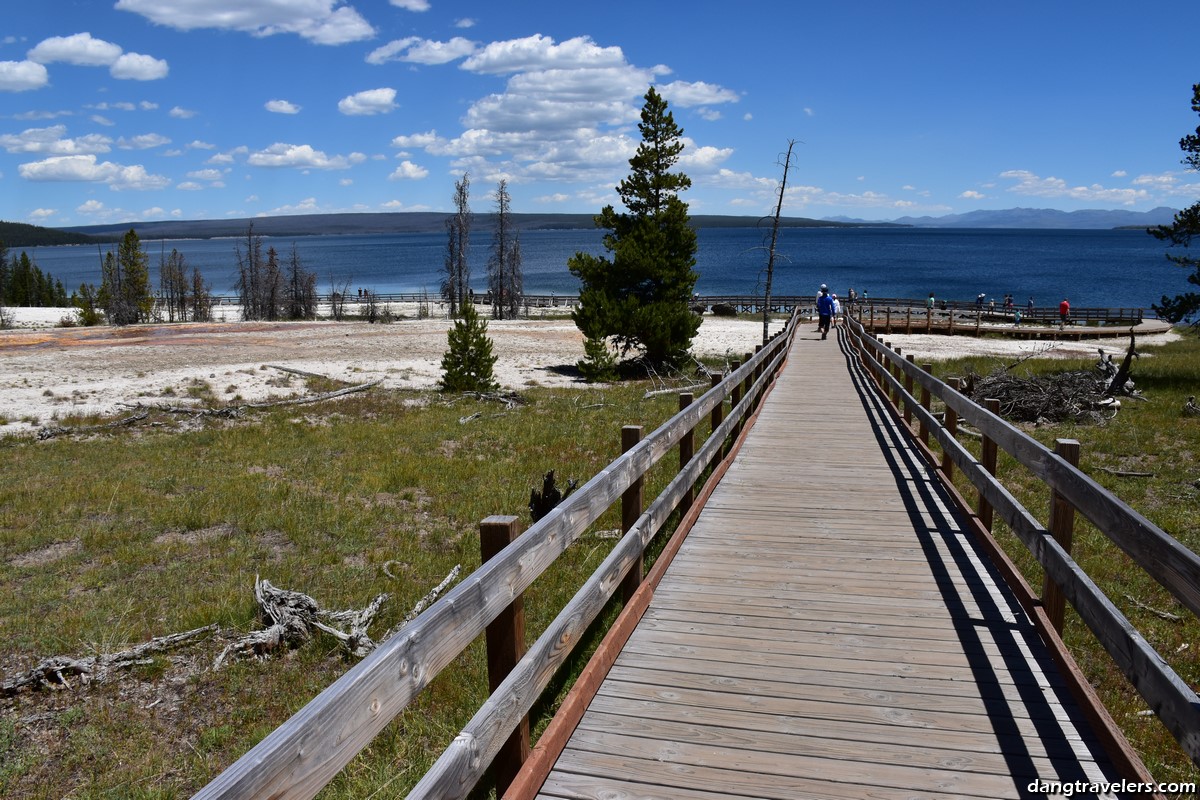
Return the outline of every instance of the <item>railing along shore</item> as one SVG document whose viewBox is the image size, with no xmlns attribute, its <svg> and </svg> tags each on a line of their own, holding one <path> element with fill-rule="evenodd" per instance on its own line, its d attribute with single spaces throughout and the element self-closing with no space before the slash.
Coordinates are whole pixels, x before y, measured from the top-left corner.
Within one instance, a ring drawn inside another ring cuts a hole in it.
<svg viewBox="0 0 1200 800">
<path fill-rule="evenodd" d="M 642 583 L 643 552 L 677 510 L 687 525 L 698 485 L 710 468 L 717 474 L 784 362 L 798 322 L 794 315 L 779 333 L 724 376 L 712 375 L 712 388 L 698 399 L 682 392 L 679 413 L 642 440 L 640 426 L 628 426 L 621 431 L 624 453 L 522 534 L 515 517 L 490 517 L 480 524 L 483 564 L 461 583 L 341 677 L 205 787 L 195 798 L 311 798 L 327 784 L 453 660 L 486 631 L 492 694 L 409 797 L 458 798 L 471 792 L 501 751 L 495 767 L 500 797 L 528 751 L 528 712 L 618 589 L 628 604 Z M 525 653 L 523 641 L 523 592 L 616 501 L 621 501 L 624 535 L 597 570 Z M 643 509 L 642 484 L 648 472 L 674 449 L 679 453 L 679 471 L 660 495 Z M 711 430 L 700 447 L 695 446 L 697 432 L 706 426 Z"/>
<path fill-rule="evenodd" d="M 843 328 L 856 354 L 896 416 L 919 429 L 913 440 L 960 503 L 975 533 L 1054 652 L 1065 657 L 1059 664 L 1067 675 L 1079 673 L 1060 639 L 1067 600 L 1126 677 L 1193 761 L 1200 766 L 1200 699 L 1071 556 L 1074 518 L 1077 511 L 1194 614 L 1200 614 L 1200 557 L 1078 469 L 1079 442 L 1060 438 L 1054 452 L 998 416 L 999 401 L 987 399 L 982 407 L 959 392 L 956 379 L 945 382 L 933 376 L 931 364 L 917 365 L 912 355 L 904 356 L 852 319 Z M 996 479 L 997 449 L 1007 453 L 1046 485 L 1051 497 L 1049 520 L 1044 526 Z M 1047 578 L 1038 596 L 991 535 L 994 517 L 1001 519 L 1039 562 Z M 957 468 L 978 492 L 974 510 L 954 490 L 953 473 Z M 967 423 L 983 436 L 979 459 L 958 441 L 962 424 Z M 1084 708 L 1101 708 L 1085 678 L 1071 683 Z M 940 421 L 930 406 L 934 397 L 945 406 Z M 1099 721 L 1107 727 L 1112 724 L 1106 713 Z"/>
<path fill-rule="evenodd" d="M 1020 311 L 1022 324 L 1059 325 L 1059 307 L 1033 307 L 992 308 L 965 301 L 938 301 L 931 310 L 925 299 L 907 298 L 872 298 L 843 304 L 843 312 L 867 319 L 873 316 L 924 321 L 927 316 L 944 324 L 947 319 L 957 319 L 962 327 L 982 321 L 991 324 L 1013 323 L 1015 311 Z M 1128 307 L 1071 307 L 1070 325 L 1113 325 L 1128 326 L 1156 316 L 1151 309 Z M 386 293 L 318 294 L 317 302 L 326 305 L 337 299 L 349 306 L 373 301 L 377 304 L 391 303 L 441 305 L 445 303 L 439 295 L 424 292 Z M 761 295 L 695 295 L 690 305 L 711 311 L 717 306 L 728 307 L 739 313 L 761 313 L 765 302 Z M 578 294 L 522 294 L 520 306 L 526 308 L 571 310 L 579 304 Z M 774 313 L 801 313 L 815 316 L 816 295 L 778 295 L 771 298 L 769 312 Z M 214 305 L 233 306 L 241 303 L 238 295 L 212 295 Z M 476 294 L 473 299 L 477 306 L 490 305 L 491 301 L 487 294 Z"/>
</svg>

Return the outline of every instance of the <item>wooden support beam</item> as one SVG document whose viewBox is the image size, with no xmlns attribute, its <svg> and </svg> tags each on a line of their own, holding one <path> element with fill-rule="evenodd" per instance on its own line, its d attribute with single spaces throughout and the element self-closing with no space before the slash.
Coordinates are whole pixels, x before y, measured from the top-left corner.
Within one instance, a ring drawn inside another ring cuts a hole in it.
<svg viewBox="0 0 1200 800">
<path fill-rule="evenodd" d="M 687 431 L 681 439 L 679 445 L 679 468 L 681 472 L 694 456 L 695 448 L 695 431 L 693 427 Z M 680 512 L 686 514 L 693 504 L 695 493 L 694 487 L 689 487 L 685 492 L 678 508 Z M 694 397 L 690 391 L 679 394 L 679 409 L 682 411 L 692 404 Z"/>
<path fill-rule="evenodd" d="M 1053 489 L 1051 493 L 1049 532 L 1068 555 L 1072 552 L 1075 509 L 1071 503 Z M 1050 621 L 1057 632 L 1062 634 L 1065 615 L 1065 601 L 1061 590 L 1048 575 L 1043 582 L 1043 603 Z M 1074 468 L 1078 465 L 1081 444 L 1075 439 L 1056 439 L 1054 452 Z"/>
<path fill-rule="evenodd" d="M 981 462 L 985 470 L 994 477 L 996 475 L 998 450 L 996 442 L 985 433 L 982 438 L 981 455 Z M 980 521 L 990 533 L 993 528 L 993 508 L 981 490 L 978 496 L 978 514 Z M 998 416 L 1000 408 L 1000 400 L 992 398 L 984 400 L 984 405 L 987 411 Z"/>
<path fill-rule="evenodd" d="M 517 594 L 507 608 L 488 625 L 485 632 L 487 652 L 489 691 L 494 693 L 526 652 L 523 594 Z M 527 715 L 498 752 L 491 766 L 498 796 L 503 795 L 530 754 L 530 729 Z M 521 534 L 520 518 L 513 516 L 490 516 L 479 523 L 482 562 L 485 563 L 495 557 Z"/>
<path fill-rule="evenodd" d="M 640 474 L 622 495 L 622 530 L 626 535 L 633 528 L 642 513 L 644 505 L 644 477 Z M 643 558 L 640 553 L 622 583 L 622 595 L 625 602 L 629 602 L 636 592 L 642 580 L 644 565 Z M 627 452 L 635 447 L 642 439 L 643 426 L 627 425 L 622 428 L 621 437 L 622 453 Z"/>
</svg>

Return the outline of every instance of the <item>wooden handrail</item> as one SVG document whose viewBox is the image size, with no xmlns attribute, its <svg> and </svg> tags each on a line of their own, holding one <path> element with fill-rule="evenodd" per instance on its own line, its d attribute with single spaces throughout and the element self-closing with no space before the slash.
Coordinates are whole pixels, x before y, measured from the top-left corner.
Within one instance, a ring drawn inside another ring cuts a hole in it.
<svg viewBox="0 0 1200 800">
<path fill-rule="evenodd" d="M 487 561 L 406 627 L 353 667 L 195 795 L 200 800 L 219 798 L 311 798 L 335 776 L 453 660 L 484 632 L 486 627 L 631 486 L 718 407 L 761 365 L 769 366 L 746 396 L 726 417 L 664 493 L 652 503 L 576 597 L 590 609 L 601 595 L 600 608 L 683 495 L 698 479 L 715 452 L 756 401 L 781 364 L 797 325 L 793 316 L 785 330 L 745 364 L 616 459 L 493 558 Z M 479 712 L 480 730 L 463 731 L 447 753 L 464 752 L 468 773 L 456 766 L 436 778 L 439 797 L 448 786 L 471 786 L 522 717 L 545 684 L 570 650 L 561 645 L 578 641 L 589 623 L 572 613 L 553 623 Z M 498 706 L 505 710 L 499 719 L 491 712 Z"/>
<path fill-rule="evenodd" d="M 904 391 L 903 399 L 948 457 L 1038 561 L 1114 661 L 1196 764 L 1200 764 L 1200 697 L 1183 681 L 1052 535 L 926 408 Z M 1200 557 L 1132 509 L 1062 457 L 933 376 L 902 359 L 865 332 L 862 325 L 852 320 L 848 328 L 859 352 L 866 355 L 859 362 L 874 375 L 884 395 L 903 386 L 878 360 L 897 367 L 923 389 L 941 399 L 947 408 L 1017 460 L 1078 511 L 1194 613 L 1200 613 Z"/>
</svg>

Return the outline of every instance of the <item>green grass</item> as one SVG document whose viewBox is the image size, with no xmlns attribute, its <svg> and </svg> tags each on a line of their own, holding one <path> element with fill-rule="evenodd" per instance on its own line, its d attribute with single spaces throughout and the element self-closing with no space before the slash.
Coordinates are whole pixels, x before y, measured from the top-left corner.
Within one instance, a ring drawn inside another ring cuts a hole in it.
<svg viewBox="0 0 1200 800">
<path fill-rule="evenodd" d="M 1133 366 L 1133 379 L 1147 400 L 1124 400 L 1118 416 L 1103 425 L 1074 425 L 1021 426 L 1050 449 L 1058 438 L 1075 439 L 1081 443 L 1080 469 L 1191 550 L 1200 550 L 1200 515 L 1195 512 L 1200 495 L 1200 418 L 1183 416 L 1182 409 L 1188 396 L 1200 393 L 1200 340 L 1190 334 L 1185 340 L 1147 350 Z M 1200 621 L 1083 517 L 1076 515 L 1073 556 L 1188 685 L 1200 686 Z M 1200 781 L 1200 772 L 1161 723 L 1148 710 L 1145 703 L 1069 606 L 1063 638 L 1118 725 L 1158 781 Z M 1049 517 L 1049 493 L 1045 486 L 1026 469 L 1001 452 L 997 476 L 1043 525 Z M 1042 569 L 1006 525 L 997 521 L 995 535 L 1037 592 L 1042 586 Z M 1015 369 L 1019 376 L 1091 369 L 1095 359 L 1068 361 L 1043 359 L 1025 362 Z M 987 374 L 1003 362 L 976 358 L 935 364 L 936 375 Z M 1133 602 L 1183 617 L 1181 622 L 1167 621 Z M 974 499 L 975 491 L 959 474 L 957 484 L 964 497 Z M 1153 477 L 1122 477 L 1106 470 L 1153 473 Z M 978 441 L 963 439 L 978 454 Z"/>
<path fill-rule="evenodd" d="M 528 494 L 548 469 L 583 483 L 619 454 L 620 426 L 639 423 L 651 431 L 677 410 L 673 394 L 643 401 L 645 382 L 603 390 L 530 390 L 529 404 L 511 409 L 467 399 L 447 403 L 430 394 L 374 391 L 318 406 L 278 409 L 236 421 L 212 420 L 192 429 L 164 415 L 162 428 L 124 429 L 81 440 L 0 440 L 0 673 L 6 678 L 51 655 L 108 652 L 214 622 L 237 632 L 255 628 L 254 576 L 312 595 L 327 609 L 360 608 L 381 592 L 393 596 L 371 629 L 376 636 L 389 629 L 458 563 L 467 574 L 479 565 L 478 521 L 494 513 L 527 516 Z M 264 663 L 240 662 L 214 673 L 209 668 L 225 642 L 214 639 L 130 671 L 109 684 L 26 692 L 0 703 L 0 795 L 7 797 L 183 797 L 191 795 L 352 665 L 331 638 L 321 638 Z M 480 641 L 455 662 L 324 791 L 322 797 L 394 796 L 410 788 L 486 698 L 485 659 Z M 531 641 L 610 551 L 614 540 L 585 534 L 525 595 Z M 670 477 L 668 464 L 652 472 L 645 496 L 653 498 Z M 619 507 L 598 521 L 595 530 L 619 528 Z M 558 699 L 551 693 L 542 705 L 551 712 Z"/>
</svg>

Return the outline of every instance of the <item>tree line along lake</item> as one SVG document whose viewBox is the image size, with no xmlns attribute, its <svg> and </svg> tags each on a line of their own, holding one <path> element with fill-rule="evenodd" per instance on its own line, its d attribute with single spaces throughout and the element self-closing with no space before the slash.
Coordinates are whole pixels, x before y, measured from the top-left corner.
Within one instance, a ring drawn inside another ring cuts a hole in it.
<svg viewBox="0 0 1200 800">
<path fill-rule="evenodd" d="M 980 292 L 1000 303 L 1006 293 L 1022 308 L 1032 296 L 1037 306 L 1054 306 L 1066 296 L 1076 307 L 1148 308 L 1162 297 L 1189 290 L 1186 271 L 1166 261 L 1166 246 L 1142 230 L 1048 230 L 1042 229 L 856 228 L 781 228 L 777 245 L 772 294 L 814 294 L 823 282 L 841 296 L 852 287 L 873 297 L 902 297 L 973 301 Z M 285 265 L 294 245 L 304 268 L 316 274 L 320 293 L 347 283 L 352 293 L 362 288 L 381 293 L 422 292 L 437 296 L 446 252 L 445 234 L 390 234 L 263 237 L 264 250 L 273 246 Z M 763 292 L 770 228 L 702 228 L 698 233 L 696 292 L 702 295 L 751 295 Z M 567 261 L 577 251 L 603 255 L 602 231 L 594 230 L 527 230 L 520 233 L 525 292 L 533 294 L 576 295 L 579 284 L 568 270 Z M 155 285 L 160 254 L 179 249 L 189 267 L 198 267 L 217 295 L 235 294 L 238 246 L 246 245 L 243 238 L 144 240 Z M 73 291 L 83 282 L 99 284 L 101 252 L 94 246 L 58 246 L 26 249 L 38 266 Z M 491 229 L 477 219 L 470 245 L 471 283 L 477 292 L 485 292 Z"/>
</svg>

